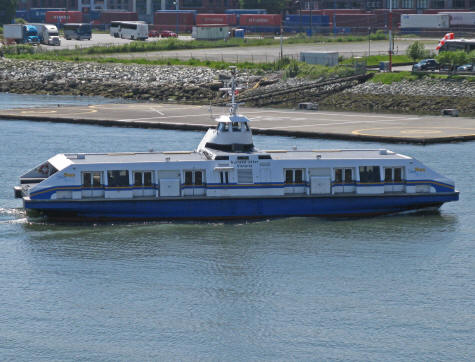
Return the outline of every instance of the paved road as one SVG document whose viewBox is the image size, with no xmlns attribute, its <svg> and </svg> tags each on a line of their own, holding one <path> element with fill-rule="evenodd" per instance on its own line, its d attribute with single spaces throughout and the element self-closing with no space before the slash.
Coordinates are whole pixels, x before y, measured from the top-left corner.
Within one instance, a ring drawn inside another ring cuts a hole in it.
<svg viewBox="0 0 475 362">
<path fill-rule="evenodd" d="M 191 57 L 204 60 L 212 60 L 232 62 L 242 61 L 263 62 L 274 61 L 280 57 L 280 46 L 277 45 L 273 46 L 245 47 L 181 50 L 139 53 L 113 54 L 114 57 L 129 59 L 138 58 L 156 59 L 165 58 L 176 58 L 185 60 Z M 381 54 L 387 54 L 388 50 L 388 41 L 372 41 L 370 47 L 368 42 L 336 43 L 294 44 L 290 45 L 284 45 L 283 50 L 284 55 L 295 58 L 299 58 L 300 52 L 313 51 L 325 51 L 338 52 L 340 56 L 346 57 L 361 56 Z M 409 45 L 413 43 L 413 40 L 396 40 L 394 50 L 396 54 L 405 54 Z M 439 42 L 433 41 L 425 44 L 427 49 L 434 49 Z"/>
<path fill-rule="evenodd" d="M 467 140 L 475 140 L 475 126 L 472 118 L 383 114 L 317 111 L 306 111 L 248 108 L 242 107 L 241 112 L 250 118 L 254 133 L 262 134 L 304 137 L 367 140 L 385 142 L 431 143 Z M 95 124 L 113 126 L 199 130 L 205 130 L 216 123 L 211 119 L 208 106 L 197 106 L 174 104 L 139 103 L 141 104 L 110 104 L 86 106 L 62 107 L 4 110 L 0 111 L 0 119 L 25 119 L 30 120 Z M 228 109 L 216 107 L 212 109 L 215 116 L 225 113 Z"/>
<path fill-rule="evenodd" d="M 222 60 L 230 62 L 241 61 L 263 62 L 272 61 L 280 57 L 280 45 L 274 45 L 272 46 L 245 47 L 221 48 L 148 52 L 107 55 L 122 58 L 145 58 L 150 59 L 169 58 L 188 59 L 192 57 L 200 59 L 217 60 Z M 336 51 L 342 56 L 346 57 L 382 54 L 386 54 L 388 50 L 388 41 L 371 41 L 370 43 L 366 42 L 340 43 L 324 43 L 284 45 L 283 50 L 284 54 L 290 57 L 298 58 L 301 51 Z M 107 34 L 93 34 L 93 38 L 89 41 L 67 40 L 61 37 L 61 46 L 57 47 L 43 45 L 39 46 L 44 50 L 73 49 L 77 47 L 89 47 L 97 45 L 117 45 L 130 43 L 131 40 L 115 38 Z M 396 39 L 394 49 L 395 53 L 405 53 L 408 46 L 414 42 L 414 40 Z M 425 42 L 426 48 L 434 50 L 438 42 L 434 40 Z M 190 36 L 179 36 L 179 40 L 192 40 Z M 148 38 L 146 42 L 159 41 L 161 38 Z"/>
</svg>

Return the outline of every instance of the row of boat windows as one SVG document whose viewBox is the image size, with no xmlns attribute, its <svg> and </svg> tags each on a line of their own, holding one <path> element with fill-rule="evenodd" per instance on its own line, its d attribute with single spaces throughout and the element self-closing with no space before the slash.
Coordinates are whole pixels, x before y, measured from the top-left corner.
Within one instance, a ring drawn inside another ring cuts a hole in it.
<svg viewBox="0 0 475 362">
<path fill-rule="evenodd" d="M 230 123 L 220 122 L 218 125 L 218 131 L 223 132 L 227 132 L 232 130 L 232 132 L 250 131 L 248 124 L 245 122 L 234 122 Z"/>
<path fill-rule="evenodd" d="M 107 185 L 113 187 L 121 187 L 130 185 L 128 170 L 109 170 L 107 173 Z M 364 183 L 381 182 L 380 170 L 380 166 L 359 166 L 359 180 Z M 336 168 L 334 171 L 334 181 L 337 183 L 347 183 L 356 182 L 355 168 Z M 184 171 L 184 186 L 200 186 L 204 185 L 204 171 L 198 170 L 196 171 Z M 146 187 L 153 186 L 153 171 L 135 171 L 133 174 L 133 185 Z M 302 184 L 305 180 L 305 169 L 285 169 L 285 184 Z M 98 187 L 102 186 L 102 172 L 83 172 L 83 187 Z M 391 167 L 389 168 L 384 168 L 384 182 L 401 182 L 403 179 L 403 167 Z M 253 176 L 252 169 L 239 169 L 237 175 L 237 182 L 241 184 L 249 184 L 253 183 Z M 219 174 L 219 180 L 221 184 L 230 184 L 230 178 L 229 171 L 221 171 Z"/>
</svg>

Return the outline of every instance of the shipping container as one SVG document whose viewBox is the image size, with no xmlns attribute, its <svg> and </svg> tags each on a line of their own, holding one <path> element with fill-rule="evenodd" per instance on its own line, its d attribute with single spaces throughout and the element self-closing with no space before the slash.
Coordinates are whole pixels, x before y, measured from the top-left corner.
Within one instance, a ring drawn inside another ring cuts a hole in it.
<svg viewBox="0 0 475 362">
<path fill-rule="evenodd" d="M 45 16 L 48 11 L 66 11 L 66 9 L 64 8 L 32 8 L 28 11 L 27 20 L 30 22 L 44 23 L 45 21 Z"/>
<path fill-rule="evenodd" d="M 156 30 L 162 31 L 163 30 L 171 30 L 181 32 L 191 32 L 193 27 L 195 23 L 195 13 L 188 11 L 160 11 L 154 13 L 154 23 L 156 26 Z"/>
<path fill-rule="evenodd" d="M 16 10 L 15 14 L 15 18 L 21 18 L 27 20 L 28 20 L 28 11 L 26 10 Z"/>
<path fill-rule="evenodd" d="M 192 37 L 197 40 L 219 40 L 226 39 L 230 36 L 231 27 L 225 25 L 221 26 L 207 25 L 202 26 L 194 26 L 192 32 Z"/>
<path fill-rule="evenodd" d="M 330 17 L 327 15 L 312 15 L 311 20 L 309 15 L 287 15 L 284 19 L 284 23 L 287 24 L 287 23 L 292 24 L 310 24 L 328 26 L 330 22 Z"/>
<path fill-rule="evenodd" d="M 45 23 L 56 24 L 56 25 L 60 24 L 69 23 L 82 23 L 83 19 L 82 12 L 78 11 L 48 11 L 45 15 Z"/>
<path fill-rule="evenodd" d="M 338 61 L 339 53 L 337 52 L 322 52 L 313 51 L 309 52 L 300 52 L 300 61 L 308 64 L 321 65 L 333 67 L 338 65 Z"/>
<path fill-rule="evenodd" d="M 475 26 L 475 12 L 442 12 L 438 14 L 444 14 L 449 15 L 450 25 L 451 26 L 457 26 L 461 25 L 466 26 Z"/>
<path fill-rule="evenodd" d="M 267 27 L 280 26 L 282 21 L 281 15 L 277 14 L 240 14 L 239 24 L 240 26 L 263 27 Z"/>
<path fill-rule="evenodd" d="M 449 15 L 445 14 L 405 14 L 401 16 L 401 22 L 400 29 L 445 29 L 449 28 Z"/>
<path fill-rule="evenodd" d="M 102 11 L 98 20 L 98 23 L 103 24 L 109 24 L 113 21 L 138 21 L 138 15 L 136 12 L 116 11 Z"/>
<path fill-rule="evenodd" d="M 237 15 L 246 14 L 267 14 L 267 10 L 265 9 L 229 9 L 225 10 L 226 15 L 227 14 L 233 14 Z"/>
<path fill-rule="evenodd" d="M 197 14 L 195 20 L 196 25 L 217 24 L 223 24 L 230 25 L 234 26 L 237 25 L 237 18 L 236 14 L 208 14 L 200 13 L 202 14 Z"/>
<path fill-rule="evenodd" d="M 333 21 L 334 26 L 341 27 L 345 27 L 365 29 L 369 27 L 374 28 L 380 28 L 386 25 L 387 18 L 382 14 L 335 14 Z"/>
</svg>

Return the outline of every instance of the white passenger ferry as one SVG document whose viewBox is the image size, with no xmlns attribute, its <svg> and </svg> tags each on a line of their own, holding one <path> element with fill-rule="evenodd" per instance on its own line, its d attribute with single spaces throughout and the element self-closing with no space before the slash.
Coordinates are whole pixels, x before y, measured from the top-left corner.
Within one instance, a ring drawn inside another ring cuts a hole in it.
<svg viewBox="0 0 475 362">
<path fill-rule="evenodd" d="M 53 219 L 104 220 L 122 220 L 239 219 L 293 216 L 320 216 L 339 217 L 377 215 L 427 208 L 438 208 L 445 202 L 459 200 L 453 181 L 432 170 L 413 158 L 384 149 L 355 150 L 257 150 L 254 145 L 248 118 L 238 114 L 234 97 L 235 87 L 233 70 L 231 113 L 217 118 L 218 126 L 208 131 L 195 151 L 142 153 L 136 152 L 93 154 L 59 154 L 38 165 L 20 177 L 21 186 L 15 187 L 15 196 L 23 199 L 24 208 L 28 211 L 37 211 Z"/>
</svg>

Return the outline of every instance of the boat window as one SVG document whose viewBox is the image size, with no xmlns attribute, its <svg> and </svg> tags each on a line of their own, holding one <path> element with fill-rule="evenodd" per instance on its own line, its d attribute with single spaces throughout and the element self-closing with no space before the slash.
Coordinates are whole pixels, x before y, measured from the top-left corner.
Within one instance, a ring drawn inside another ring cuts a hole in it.
<svg viewBox="0 0 475 362">
<path fill-rule="evenodd" d="M 240 126 L 239 122 L 233 122 L 232 125 L 232 130 L 233 132 L 237 132 L 240 131 Z"/>
<path fill-rule="evenodd" d="M 146 171 L 144 172 L 134 172 L 134 186 L 153 186 L 152 179 L 152 172 L 150 171 Z"/>
<path fill-rule="evenodd" d="M 203 171 L 185 171 L 185 178 L 184 185 L 187 186 L 193 186 L 191 185 L 199 186 L 203 185 Z"/>
<path fill-rule="evenodd" d="M 343 173 L 342 175 L 343 170 L 341 169 L 335 169 L 335 182 L 337 183 L 341 183 L 343 180 Z"/>
<path fill-rule="evenodd" d="M 213 159 L 218 160 L 229 160 L 229 156 L 217 156 Z"/>
<path fill-rule="evenodd" d="M 303 179 L 303 175 L 302 170 L 295 170 L 295 183 L 302 183 Z"/>
<path fill-rule="evenodd" d="M 293 171 L 291 170 L 286 170 L 285 177 L 285 183 L 288 184 L 294 183 L 293 182 Z"/>
<path fill-rule="evenodd" d="M 339 169 L 335 169 L 335 183 L 353 183 L 354 179 L 353 178 L 353 169 L 351 168 L 337 168 Z"/>
<path fill-rule="evenodd" d="M 401 182 L 402 180 L 402 168 L 400 167 L 391 168 L 389 167 L 390 168 L 385 168 L 385 176 L 384 181 L 387 182 Z"/>
<path fill-rule="evenodd" d="M 259 154 L 258 159 L 271 159 L 271 156 L 269 155 L 260 155 Z"/>
<path fill-rule="evenodd" d="M 285 171 L 285 183 L 288 184 L 299 184 L 303 183 L 304 179 L 304 174 L 302 169 L 288 169 L 286 170 Z"/>
<path fill-rule="evenodd" d="M 91 187 L 92 185 L 92 173 L 88 172 L 84 172 L 83 175 L 83 186 L 86 187 Z"/>
<path fill-rule="evenodd" d="M 344 173 L 345 177 L 344 179 L 345 183 L 349 183 L 353 181 L 352 173 L 352 169 L 348 168 L 346 168 Z"/>
<path fill-rule="evenodd" d="M 140 172 L 135 172 L 134 175 L 134 186 L 142 186 L 142 173 Z"/>
<path fill-rule="evenodd" d="M 93 187 L 97 187 L 102 186 L 101 174 L 103 173 L 99 172 L 93 172 L 92 175 L 93 180 L 92 185 Z"/>
<path fill-rule="evenodd" d="M 249 157 L 247 156 L 239 156 L 238 155 L 237 160 L 249 160 Z"/>
<path fill-rule="evenodd" d="M 244 121 L 243 125 L 246 131 L 250 131 L 250 129 L 246 121 L 245 123 Z"/>
<path fill-rule="evenodd" d="M 101 172 L 84 172 L 83 175 L 83 182 L 82 186 L 85 187 L 98 187 L 102 186 L 101 177 Z"/>
<path fill-rule="evenodd" d="M 115 187 L 125 186 L 129 186 L 129 171 L 127 170 L 111 170 L 113 171 L 108 171 L 108 186 Z"/>
<path fill-rule="evenodd" d="M 142 173 L 144 174 L 144 183 L 143 181 L 144 186 L 151 186 L 153 185 L 152 180 L 152 172 L 150 171 Z"/>
<path fill-rule="evenodd" d="M 402 182 L 402 168 L 394 168 L 394 181 L 400 182 L 401 180 Z"/>
<path fill-rule="evenodd" d="M 218 125 L 218 131 L 223 131 L 224 129 L 224 123 L 220 122 Z"/>
<path fill-rule="evenodd" d="M 193 175 L 192 171 L 186 171 L 185 174 L 185 178 L 184 185 L 192 185 L 193 183 Z"/>
<path fill-rule="evenodd" d="M 384 181 L 389 182 L 387 181 L 392 181 L 393 177 L 392 179 L 392 169 L 390 168 L 385 168 L 385 176 Z"/>
<path fill-rule="evenodd" d="M 229 172 L 227 171 L 221 171 L 220 174 L 220 178 L 221 184 L 228 184 L 229 182 Z"/>
<path fill-rule="evenodd" d="M 364 182 L 368 183 L 375 182 L 379 182 L 381 181 L 380 176 L 380 167 L 378 166 L 360 166 L 359 168 L 360 178 L 360 182 Z"/>
<path fill-rule="evenodd" d="M 224 125 L 222 129 L 223 132 L 225 132 L 229 130 L 229 124 L 227 123 L 223 123 Z"/>
<path fill-rule="evenodd" d="M 202 171 L 196 171 L 195 174 L 195 185 L 201 185 L 203 184 L 202 175 Z"/>
</svg>

